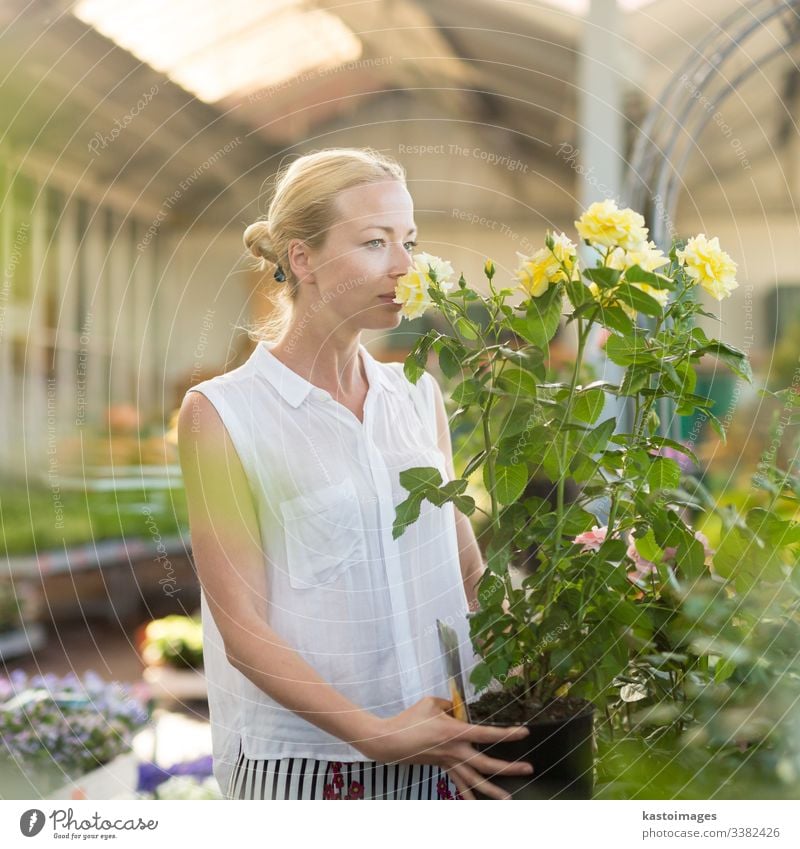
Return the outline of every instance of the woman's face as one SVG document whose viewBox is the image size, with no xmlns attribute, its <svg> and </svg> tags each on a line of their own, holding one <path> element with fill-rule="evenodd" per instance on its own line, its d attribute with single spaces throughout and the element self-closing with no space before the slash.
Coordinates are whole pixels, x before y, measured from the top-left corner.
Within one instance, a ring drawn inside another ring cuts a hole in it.
<svg viewBox="0 0 800 849">
<path fill-rule="evenodd" d="M 413 201 L 405 186 L 396 179 L 356 186 L 340 192 L 336 199 L 337 221 L 330 230 L 322 247 L 309 251 L 308 266 L 316 285 L 301 282 L 299 300 L 308 299 L 304 304 L 298 303 L 301 312 L 320 300 L 324 307 L 314 309 L 318 316 L 330 319 L 329 330 L 334 331 L 346 326 L 356 332 L 361 329 L 389 329 L 397 326 L 401 320 L 400 305 L 393 303 L 397 278 L 406 273 L 410 265 L 416 230 L 413 218 Z"/>
</svg>

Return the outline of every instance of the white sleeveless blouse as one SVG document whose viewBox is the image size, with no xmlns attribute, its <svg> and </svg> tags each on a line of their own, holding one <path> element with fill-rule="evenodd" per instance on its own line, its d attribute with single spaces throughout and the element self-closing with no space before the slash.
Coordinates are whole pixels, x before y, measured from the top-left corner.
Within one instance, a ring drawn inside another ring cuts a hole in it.
<svg viewBox="0 0 800 849">
<path fill-rule="evenodd" d="M 270 352 L 273 342 L 260 342 L 244 365 L 190 388 L 205 395 L 218 411 L 246 473 L 258 517 L 267 590 L 268 624 L 334 687 L 359 706 L 382 717 L 393 716 L 427 695 L 450 698 L 435 620 L 442 619 L 457 631 L 468 700 L 475 695 L 467 677 L 477 659 L 471 646 L 452 502 L 438 507 L 424 500 L 419 519 L 396 540 L 391 539 L 396 506 L 409 495 L 399 482 L 399 472 L 415 466 L 435 466 L 449 480 L 443 454 L 437 446 L 433 377 L 425 372 L 416 385 L 407 381 L 400 363 L 380 363 L 359 345 L 369 385 L 362 422 L 347 408 L 289 368 Z M 226 787 L 240 738 L 245 756 L 258 759 L 293 757 L 348 761 L 365 760 L 362 753 L 271 699 L 228 662 L 221 637 L 201 589 L 205 672 L 207 677 L 215 772 L 221 787 Z"/>
</svg>

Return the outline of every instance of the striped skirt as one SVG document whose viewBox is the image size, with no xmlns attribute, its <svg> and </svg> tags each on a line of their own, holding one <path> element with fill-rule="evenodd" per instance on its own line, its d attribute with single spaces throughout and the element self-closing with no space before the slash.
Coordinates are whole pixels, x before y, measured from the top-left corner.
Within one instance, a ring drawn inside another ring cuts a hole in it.
<svg viewBox="0 0 800 849">
<path fill-rule="evenodd" d="M 300 758 L 266 759 L 262 760 L 250 759 L 244 755 L 240 741 L 237 759 L 226 793 L 228 799 L 302 800 L 309 799 L 363 799 L 408 800 L 462 799 L 460 794 L 446 772 L 437 766 L 413 764 L 385 764 L 373 761 L 342 762 Z"/>
</svg>

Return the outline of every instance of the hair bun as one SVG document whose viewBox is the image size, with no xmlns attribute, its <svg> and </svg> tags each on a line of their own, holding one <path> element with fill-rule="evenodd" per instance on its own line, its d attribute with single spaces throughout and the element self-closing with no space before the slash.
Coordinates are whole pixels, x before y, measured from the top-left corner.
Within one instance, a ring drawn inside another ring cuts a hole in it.
<svg viewBox="0 0 800 849">
<path fill-rule="evenodd" d="M 278 259 L 273 246 L 271 238 L 269 222 L 265 220 L 261 220 L 250 224 L 245 230 L 243 236 L 243 242 L 245 247 L 254 257 L 266 260 L 272 263 L 277 263 Z"/>
</svg>

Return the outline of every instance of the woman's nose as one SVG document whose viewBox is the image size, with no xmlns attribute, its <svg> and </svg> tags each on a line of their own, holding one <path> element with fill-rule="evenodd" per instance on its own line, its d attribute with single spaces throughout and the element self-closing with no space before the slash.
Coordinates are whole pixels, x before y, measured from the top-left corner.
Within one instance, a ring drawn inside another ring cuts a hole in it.
<svg viewBox="0 0 800 849">
<path fill-rule="evenodd" d="M 393 270 L 399 270 L 404 274 L 412 263 L 412 253 L 401 243 L 392 243 L 392 262 Z"/>
</svg>

